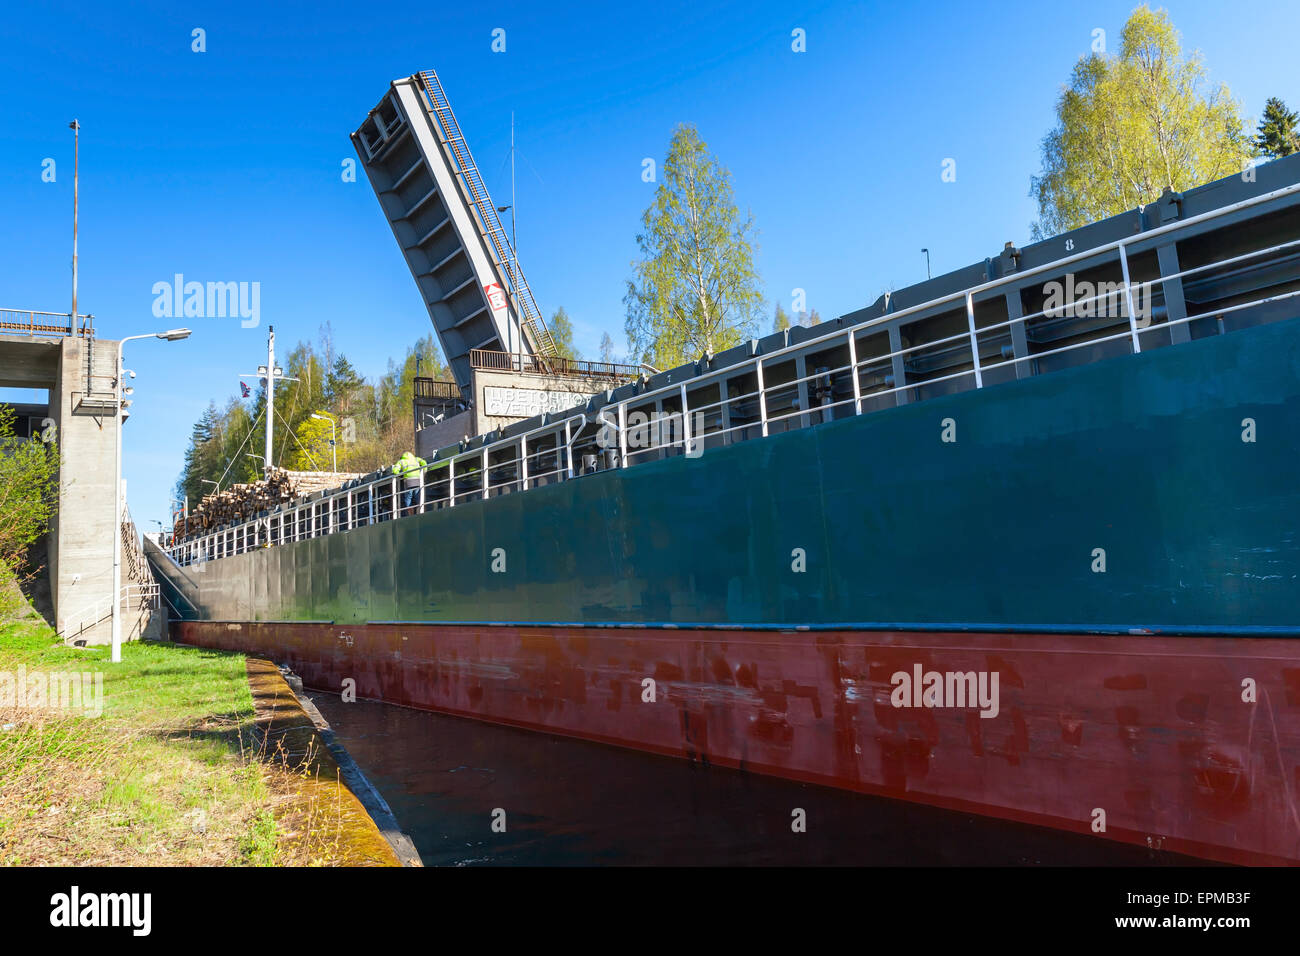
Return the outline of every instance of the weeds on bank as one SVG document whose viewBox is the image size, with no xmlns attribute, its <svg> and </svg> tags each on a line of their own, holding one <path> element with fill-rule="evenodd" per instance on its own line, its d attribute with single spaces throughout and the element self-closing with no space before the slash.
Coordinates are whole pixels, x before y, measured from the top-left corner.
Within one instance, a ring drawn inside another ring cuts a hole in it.
<svg viewBox="0 0 1300 956">
<path fill-rule="evenodd" d="M 57 642 L 45 623 L 25 620 L 0 624 L 0 671 L 103 672 L 102 716 L 0 703 L 0 862 L 14 865 L 329 865 L 340 861 L 343 787 L 311 777 L 309 753 L 298 760 L 287 751 L 267 753 L 271 735 L 259 734 L 242 655 L 167 644 L 130 643 L 123 647 L 122 663 L 110 664 L 107 648 L 67 647 Z"/>
</svg>

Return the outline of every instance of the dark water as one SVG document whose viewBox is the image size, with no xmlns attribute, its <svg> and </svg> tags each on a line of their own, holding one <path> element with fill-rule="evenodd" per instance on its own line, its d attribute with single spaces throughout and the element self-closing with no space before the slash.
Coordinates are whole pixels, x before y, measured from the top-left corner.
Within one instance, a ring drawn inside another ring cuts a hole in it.
<svg viewBox="0 0 1300 956">
<path fill-rule="evenodd" d="M 382 704 L 342 702 L 336 694 L 308 693 L 371 782 L 380 790 L 427 866 L 442 865 L 1163 865 L 1196 863 L 1187 858 L 1114 843 L 1103 838 L 1064 833 L 724 769 L 699 767 L 680 760 Z M 793 809 L 806 811 L 807 832 L 792 832 Z M 506 833 L 492 832 L 493 812 L 505 810 Z"/>
</svg>

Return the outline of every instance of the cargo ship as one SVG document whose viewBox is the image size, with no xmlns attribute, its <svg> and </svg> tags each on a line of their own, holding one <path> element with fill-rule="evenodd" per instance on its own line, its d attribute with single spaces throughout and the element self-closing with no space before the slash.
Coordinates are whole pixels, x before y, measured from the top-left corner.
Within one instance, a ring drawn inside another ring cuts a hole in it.
<svg viewBox="0 0 1300 956">
<path fill-rule="evenodd" d="M 1086 834 L 1229 863 L 1300 864 L 1300 278 L 1300 156 L 1273 161 L 1032 245 L 1015 246 L 815 327 L 797 327 L 605 390 L 581 403 L 450 444 L 434 454 L 412 501 L 392 475 L 379 473 L 214 531 L 147 548 L 182 642 L 265 654 L 297 670 L 307 686 L 482 720 Z M 398 80 L 353 138 L 460 380 L 471 348 L 529 349 L 546 365 L 545 335 L 515 262 L 494 236 L 468 154 L 433 74 Z M 458 237 L 466 279 L 438 276 L 443 235 Z M 507 305 L 495 307 L 475 257 L 501 277 Z"/>
</svg>

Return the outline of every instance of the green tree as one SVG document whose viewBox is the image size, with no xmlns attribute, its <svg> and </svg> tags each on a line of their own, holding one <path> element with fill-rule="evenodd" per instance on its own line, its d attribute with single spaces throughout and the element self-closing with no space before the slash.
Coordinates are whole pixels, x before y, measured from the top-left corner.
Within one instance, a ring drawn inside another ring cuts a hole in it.
<svg viewBox="0 0 1300 956">
<path fill-rule="evenodd" d="M 19 576 L 25 563 L 27 549 L 45 533 L 57 508 L 59 459 L 58 446 L 52 433 L 41 432 L 27 439 L 15 434 L 15 412 L 11 406 L 0 404 L 0 569 Z"/>
<path fill-rule="evenodd" d="M 277 384 L 273 464 L 295 470 L 331 470 L 330 422 L 310 417 L 315 413 L 332 416 L 336 423 L 338 466 L 341 471 L 366 472 L 387 466 L 414 443 L 412 407 L 417 376 L 448 380 L 450 376 L 432 333 L 409 347 L 400 362 L 389 360 L 387 373 L 373 383 L 365 380 L 342 353 L 334 353 L 327 326 L 318 345 L 301 341 L 288 352 L 284 361 L 285 379 Z M 261 477 L 263 467 L 260 457 L 265 446 L 265 388 L 261 387 L 251 403 L 231 399 L 223 409 L 211 403 L 193 428 L 183 470 L 176 484 L 177 495 L 188 494 L 192 506 L 213 488 L 203 480 L 221 481 L 221 488 Z"/>
<path fill-rule="evenodd" d="M 1033 228 L 1035 238 L 1042 238 L 1111 216 L 1157 199 L 1166 185 L 1180 191 L 1242 170 L 1253 151 L 1245 132 L 1239 106 L 1223 85 L 1204 91 L 1206 74 L 1199 52 L 1183 56 L 1179 35 L 1166 12 L 1141 5 L 1134 10 L 1122 29 L 1119 55 L 1093 54 L 1079 60 L 1057 104 L 1058 125 L 1042 142 L 1043 173 L 1032 179 L 1031 195 L 1038 201 L 1039 217 Z"/>
<path fill-rule="evenodd" d="M 284 364 L 285 380 L 276 384 L 273 454 L 276 467 L 289 467 L 289 458 L 297 456 L 300 450 L 296 442 L 297 429 L 315 413 L 326 407 L 327 374 L 324 361 L 310 342 L 299 342 L 289 352 Z"/>
<path fill-rule="evenodd" d="M 556 346 L 558 355 L 563 358 L 574 360 L 581 358 L 573 342 L 574 331 L 572 323 L 565 309 L 561 305 L 549 320 L 549 327 Z"/>
<path fill-rule="evenodd" d="M 188 497 L 191 504 L 197 503 L 203 495 L 211 491 L 211 486 L 204 484 L 204 479 L 217 480 L 220 474 L 220 442 L 218 438 L 221 426 L 221 419 L 214 401 L 210 403 L 192 429 L 190 442 L 185 454 L 183 471 L 177 485 L 176 492 L 178 497 Z"/>
<path fill-rule="evenodd" d="M 718 164 L 692 125 L 679 125 L 674 132 L 653 202 L 642 216 L 642 232 L 636 237 L 642 258 L 634 264 L 635 278 L 627 283 L 625 328 L 632 356 L 663 369 L 693 360 L 705 351 L 717 352 L 737 344 L 753 332 L 762 303 L 754 260 L 752 215 L 742 220 L 734 201 L 730 174 Z"/>
<path fill-rule="evenodd" d="M 778 302 L 775 307 L 773 332 L 780 332 L 789 329 L 791 325 L 790 317 L 783 307 L 781 303 Z"/>
<path fill-rule="evenodd" d="M 1267 100 L 1254 144 L 1260 153 L 1271 158 L 1279 158 L 1300 151 L 1300 134 L 1296 131 L 1300 118 L 1296 112 L 1287 109 L 1283 101 L 1275 96 Z"/>
<path fill-rule="evenodd" d="M 603 332 L 601 340 L 599 353 L 601 362 L 608 363 L 616 363 L 617 359 L 614 341 L 608 332 Z"/>
<path fill-rule="evenodd" d="M 332 363 L 326 379 L 326 397 L 329 404 L 346 412 L 350 407 L 354 395 L 364 384 L 364 380 L 356 371 L 345 355 L 339 354 Z"/>
<path fill-rule="evenodd" d="M 232 484 L 252 481 L 261 476 L 263 469 L 262 460 L 251 456 L 263 454 L 265 441 L 264 422 L 258 422 L 258 427 L 254 430 L 254 419 L 243 403 L 232 398 L 220 416 L 220 422 L 216 473 L 209 477 L 221 480 L 221 487 L 226 488 Z"/>
<path fill-rule="evenodd" d="M 285 465 L 289 470 L 310 471 L 330 471 L 333 467 L 333 457 L 330 442 L 332 435 L 331 423 L 327 420 L 308 418 L 300 423 L 295 431 L 291 449 L 286 454 Z"/>
</svg>

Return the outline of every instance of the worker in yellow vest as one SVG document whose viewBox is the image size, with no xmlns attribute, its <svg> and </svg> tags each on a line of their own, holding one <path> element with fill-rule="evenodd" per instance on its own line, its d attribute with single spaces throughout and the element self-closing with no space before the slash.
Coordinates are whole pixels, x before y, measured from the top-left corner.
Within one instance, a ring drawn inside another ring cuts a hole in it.
<svg viewBox="0 0 1300 956">
<path fill-rule="evenodd" d="M 423 480 L 424 470 L 427 466 L 427 462 L 407 450 L 392 467 L 392 473 L 401 479 L 403 491 L 403 514 L 411 514 L 415 507 Z"/>
</svg>

